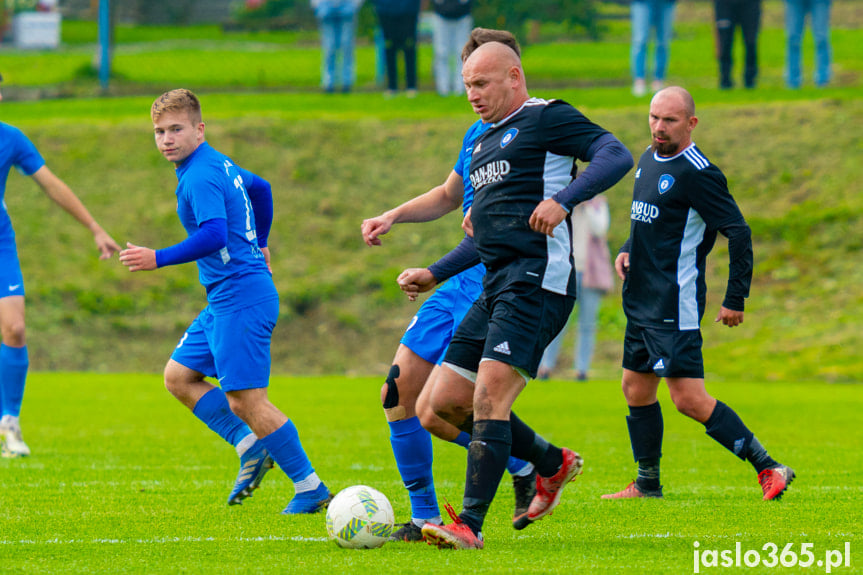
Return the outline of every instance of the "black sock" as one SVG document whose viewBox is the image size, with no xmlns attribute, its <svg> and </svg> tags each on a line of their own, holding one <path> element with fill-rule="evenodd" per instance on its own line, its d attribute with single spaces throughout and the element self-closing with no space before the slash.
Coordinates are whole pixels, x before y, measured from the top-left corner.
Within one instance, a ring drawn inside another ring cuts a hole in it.
<svg viewBox="0 0 863 575">
<path fill-rule="evenodd" d="M 481 531 L 484 520 L 505 470 L 511 452 L 512 438 L 510 421 L 492 420 L 480 420 L 474 422 L 472 440 L 469 446 L 465 489 L 461 519 L 477 534 Z"/>
<path fill-rule="evenodd" d="M 636 481 L 637 487 L 643 491 L 657 491 L 661 488 L 660 481 L 660 458 L 646 458 L 638 460 L 638 473 Z"/>
<path fill-rule="evenodd" d="M 757 438 L 753 436 L 751 440 L 747 451 L 745 455 L 746 460 L 750 462 L 758 473 L 760 473 L 766 469 L 779 465 L 767 452 Z"/>
<path fill-rule="evenodd" d="M 753 438 L 753 434 L 744 424 L 738 415 L 729 407 L 721 401 L 717 401 L 714 411 L 704 424 L 707 434 L 741 459 L 745 459 L 751 442 Z"/>
<path fill-rule="evenodd" d="M 661 407 L 658 401 L 652 404 L 644 406 L 629 406 L 630 415 L 626 417 L 634 459 L 638 464 L 638 475 L 635 484 L 644 491 L 655 491 L 660 489 L 660 466 L 661 450 L 664 428 Z"/>
<path fill-rule="evenodd" d="M 555 474 L 563 463 L 563 455 L 561 449 L 549 443 L 515 415 L 511 412 L 510 420 L 512 433 L 512 456 L 534 463 L 538 474 L 548 478 Z"/>
<path fill-rule="evenodd" d="M 659 402 L 644 406 L 629 406 L 630 414 L 626 418 L 634 460 L 638 462 L 645 460 L 654 460 L 658 461 L 661 456 L 661 450 L 663 438 L 664 424 L 661 409 Z"/>
</svg>

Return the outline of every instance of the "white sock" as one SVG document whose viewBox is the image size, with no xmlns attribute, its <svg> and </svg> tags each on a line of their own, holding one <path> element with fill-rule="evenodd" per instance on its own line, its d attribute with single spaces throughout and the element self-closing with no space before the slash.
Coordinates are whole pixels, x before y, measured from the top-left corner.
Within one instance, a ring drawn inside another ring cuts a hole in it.
<svg viewBox="0 0 863 575">
<path fill-rule="evenodd" d="M 249 448 L 257 441 L 257 437 L 252 433 L 251 433 L 246 436 L 239 442 L 235 448 L 237 453 L 239 457 L 242 457 Z"/>
<path fill-rule="evenodd" d="M 302 480 L 294 484 L 296 493 L 299 494 L 316 490 L 322 482 L 315 472 L 313 472 Z"/>
</svg>

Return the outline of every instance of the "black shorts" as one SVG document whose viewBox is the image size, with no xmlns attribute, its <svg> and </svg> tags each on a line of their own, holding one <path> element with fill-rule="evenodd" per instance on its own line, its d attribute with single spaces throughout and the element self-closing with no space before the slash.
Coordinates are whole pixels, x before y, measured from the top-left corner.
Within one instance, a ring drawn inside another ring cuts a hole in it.
<svg viewBox="0 0 863 575">
<path fill-rule="evenodd" d="M 703 341 L 700 330 L 675 330 L 640 327 L 628 322 L 625 334 L 622 366 L 626 369 L 643 373 L 653 372 L 660 377 L 680 377 L 704 379 L 702 348 Z"/>
<path fill-rule="evenodd" d="M 477 371 L 481 359 L 492 359 L 525 370 L 532 378 L 536 377 L 537 370 L 545 348 L 564 327 L 574 305 L 575 298 L 547 291 L 537 285 L 529 283 L 515 283 L 491 297 L 484 292 L 468 311 L 455 333 L 443 361 L 473 372 Z"/>
</svg>

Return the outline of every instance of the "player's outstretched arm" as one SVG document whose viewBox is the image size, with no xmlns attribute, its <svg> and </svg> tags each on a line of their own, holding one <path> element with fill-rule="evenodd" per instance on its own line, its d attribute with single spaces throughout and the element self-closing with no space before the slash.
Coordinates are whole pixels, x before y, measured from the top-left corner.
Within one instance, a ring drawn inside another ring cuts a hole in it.
<svg viewBox="0 0 863 575">
<path fill-rule="evenodd" d="M 120 252 L 120 261 L 132 271 L 147 271 L 170 265 L 176 265 L 192 262 L 205 257 L 226 247 L 228 235 L 227 221 L 223 218 L 216 218 L 202 222 L 199 229 L 180 243 L 158 250 L 148 248 L 127 243 L 127 249 Z M 265 262 L 267 257 L 265 252 Z"/>
<path fill-rule="evenodd" d="M 93 233 L 95 243 L 100 253 L 100 259 L 108 259 L 116 252 L 120 252 L 120 246 L 95 220 L 80 200 L 65 183 L 44 165 L 32 175 L 32 178 L 49 197 Z"/>
<path fill-rule="evenodd" d="M 370 246 L 381 245 L 381 236 L 389 232 L 393 225 L 399 223 L 419 223 L 435 220 L 450 212 L 460 206 L 463 198 L 463 179 L 453 170 L 444 183 L 376 217 L 364 220 L 361 227 L 362 236 L 365 243 Z"/>
</svg>

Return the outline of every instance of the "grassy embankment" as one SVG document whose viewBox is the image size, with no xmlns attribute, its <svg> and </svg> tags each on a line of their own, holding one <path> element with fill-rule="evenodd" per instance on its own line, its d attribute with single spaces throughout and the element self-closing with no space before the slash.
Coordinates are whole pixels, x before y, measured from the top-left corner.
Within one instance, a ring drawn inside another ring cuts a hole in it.
<svg viewBox="0 0 863 575">
<path fill-rule="evenodd" d="M 253 50 L 239 42 L 224 53 L 208 55 L 189 46 L 179 55 L 170 42 L 160 48 L 139 44 L 118 48 L 116 66 L 126 77 L 161 88 L 185 85 L 202 91 L 210 142 L 274 183 L 277 205 L 272 242 L 275 276 L 283 299 L 274 352 L 276 373 L 384 373 L 400 334 L 416 307 L 402 299 L 393 280 L 402 267 L 427 264 L 459 240 L 458 216 L 424 226 L 405 226 L 392 232 L 381 249 L 368 249 L 359 240 L 359 222 L 442 181 L 451 167 L 463 131 L 474 119 L 464 101 L 423 93 L 415 100 L 384 100 L 370 89 L 371 48 L 360 49 L 362 94 L 328 97 L 305 90 L 316 83 L 318 53 L 313 47 L 286 45 Z M 711 259 L 710 300 L 704 326 L 709 376 L 858 381 L 863 272 L 857 264 L 861 248 L 860 87 L 859 29 L 845 26 L 857 13 L 852 3 L 838 2 L 834 39 L 837 85 L 825 90 L 786 91 L 781 84 L 782 50 L 781 5 L 769 2 L 762 39 L 762 84 L 757 91 L 716 91 L 711 32 L 700 4 L 680 17 L 670 79 L 692 88 L 702 120 L 694 139 L 723 170 L 755 233 L 755 280 L 744 327 L 729 331 L 712 323 L 724 287 L 726 254 L 720 242 Z M 28 322 L 33 369 L 157 371 L 203 299 L 192 266 L 130 276 L 118 263 L 97 262 L 81 227 L 36 194 L 33 184 L 13 174 L 5 196 L 17 230 L 28 295 Z M 55 171 L 77 191 L 117 240 L 162 247 L 183 237 L 174 213 L 173 172 L 153 147 L 147 111 L 155 91 L 148 96 L 2 103 L 0 119 L 24 127 Z M 634 101 L 628 91 L 626 25 L 614 22 L 605 42 L 537 45 L 527 48 L 524 60 L 534 96 L 565 98 L 620 137 L 636 157 L 647 143 L 646 100 Z M 617 296 L 606 298 L 601 315 L 597 376 L 616 378 L 623 319 Z M 84 48 L 57 54 L 3 54 L 5 85 L 29 84 L 27 73 L 51 67 L 68 57 L 89 58 Z M 632 174 L 609 192 L 613 217 L 610 243 L 614 251 L 626 237 Z M 264 87 L 299 86 L 299 92 L 206 93 L 238 87 L 233 73 L 254 86 L 255 65 L 283 75 Z M 207 58 L 220 58 L 223 65 L 213 68 Z M 63 73 L 73 77 L 76 64 Z"/>
</svg>

